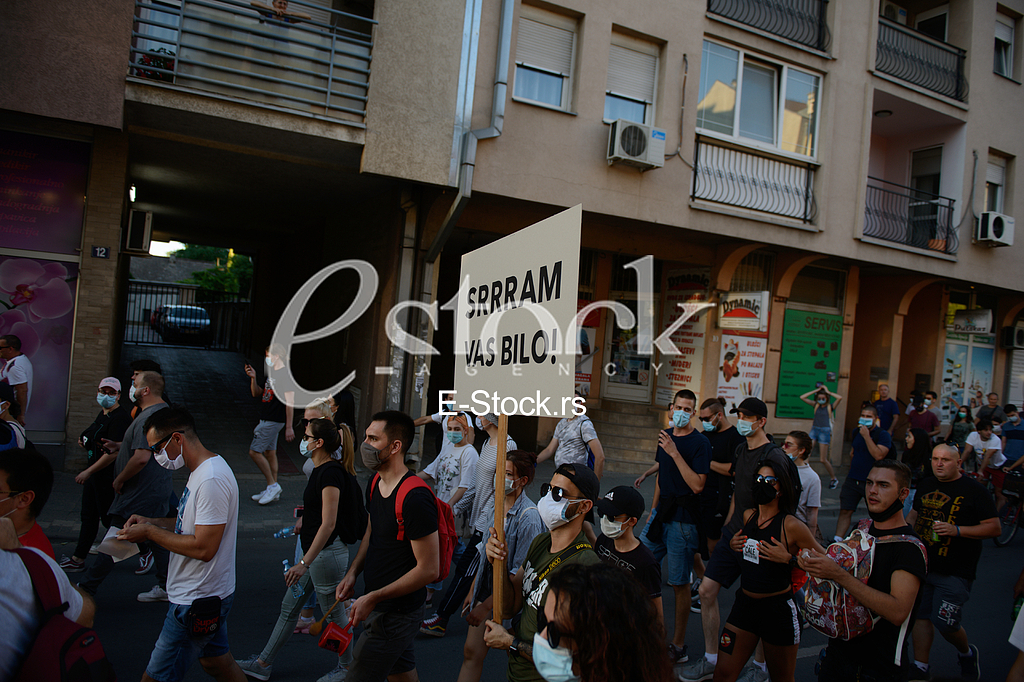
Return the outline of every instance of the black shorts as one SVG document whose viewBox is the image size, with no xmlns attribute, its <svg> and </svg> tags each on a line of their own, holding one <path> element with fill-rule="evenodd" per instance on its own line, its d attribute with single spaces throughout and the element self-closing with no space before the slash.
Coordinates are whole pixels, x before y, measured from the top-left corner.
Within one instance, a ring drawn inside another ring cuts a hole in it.
<svg viewBox="0 0 1024 682">
<path fill-rule="evenodd" d="M 724 515 L 717 513 L 718 501 L 717 491 L 714 495 L 702 496 L 700 506 L 701 518 L 704 534 L 707 539 L 718 541 L 721 538 L 724 521 Z"/>
<path fill-rule="evenodd" d="M 739 578 L 741 571 L 741 553 L 732 550 L 729 544 L 732 534 L 722 533 L 721 538 L 712 552 L 705 570 L 705 577 L 718 583 L 725 588 L 729 588 Z"/>
<path fill-rule="evenodd" d="M 767 644 L 777 646 L 799 645 L 801 628 L 799 622 L 796 605 L 791 592 L 760 598 L 753 598 L 741 590 L 737 592 L 732 610 L 727 618 L 720 649 L 725 648 L 725 633 L 730 625 L 738 629 L 753 633 Z"/>
<path fill-rule="evenodd" d="M 844 481 L 840 493 L 840 509 L 843 511 L 856 511 L 860 503 L 864 499 L 865 491 L 866 481 L 858 481 L 847 477 Z"/>
</svg>

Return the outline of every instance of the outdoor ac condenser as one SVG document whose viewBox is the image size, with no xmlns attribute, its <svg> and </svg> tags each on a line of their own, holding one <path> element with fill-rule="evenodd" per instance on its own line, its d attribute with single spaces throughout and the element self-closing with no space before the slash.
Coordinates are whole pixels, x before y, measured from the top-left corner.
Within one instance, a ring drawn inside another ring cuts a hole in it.
<svg viewBox="0 0 1024 682">
<path fill-rule="evenodd" d="M 608 145 L 607 161 L 610 166 L 615 163 L 637 167 L 644 170 L 663 167 L 666 136 L 664 131 L 653 127 L 617 118 L 610 126 Z"/>
<path fill-rule="evenodd" d="M 991 246 L 1012 246 L 1014 239 L 1014 219 L 1009 216 L 994 212 L 984 212 L 980 215 L 976 241 L 984 242 Z"/>
</svg>

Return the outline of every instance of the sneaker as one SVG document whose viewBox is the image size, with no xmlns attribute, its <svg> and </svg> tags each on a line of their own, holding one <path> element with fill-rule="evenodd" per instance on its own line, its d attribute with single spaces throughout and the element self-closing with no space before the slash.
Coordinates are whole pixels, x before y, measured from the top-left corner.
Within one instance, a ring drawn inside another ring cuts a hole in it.
<svg viewBox="0 0 1024 682">
<path fill-rule="evenodd" d="M 685 644 L 681 647 L 677 647 L 676 645 L 669 643 L 668 648 L 669 657 L 673 664 L 678 664 L 688 662 L 687 647 Z"/>
<path fill-rule="evenodd" d="M 915 664 L 911 664 L 907 679 L 910 682 L 927 682 L 930 678 L 929 672 L 923 670 Z"/>
<path fill-rule="evenodd" d="M 837 478 L 833 478 L 830 482 L 828 488 L 831 490 L 837 489 L 839 484 L 839 480 Z"/>
<path fill-rule="evenodd" d="M 271 502 L 276 501 L 280 498 L 282 490 L 281 486 L 277 482 L 267 487 L 258 500 L 259 505 L 265 505 Z"/>
<path fill-rule="evenodd" d="M 980 652 L 976 645 L 970 643 L 968 655 L 958 655 L 961 672 L 961 677 L 972 682 L 979 680 L 980 676 Z"/>
<path fill-rule="evenodd" d="M 138 601 L 143 603 L 160 602 L 168 602 L 168 596 L 166 591 L 158 585 L 156 585 L 149 591 L 141 593 L 137 596 Z"/>
<path fill-rule="evenodd" d="M 756 665 L 750 664 L 743 670 L 737 680 L 737 682 L 769 682 L 769 674 Z"/>
<path fill-rule="evenodd" d="M 84 571 L 84 560 L 75 560 L 74 557 L 68 557 L 63 555 L 58 565 L 67 573 L 80 572 Z"/>
<path fill-rule="evenodd" d="M 95 543 L 90 547 L 89 554 L 94 555 L 98 554 L 98 550 L 100 543 Z"/>
<path fill-rule="evenodd" d="M 695 596 L 691 595 L 691 602 L 690 611 L 697 614 L 701 613 L 701 604 L 699 596 Z"/>
<path fill-rule="evenodd" d="M 318 678 L 317 682 L 344 682 L 347 676 L 347 669 L 341 665 L 340 660 L 336 668 L 330 672 Z"/>
<path fill-rule="evenodd" d="M 714 676 L 715 665 L 708 661 L 706 657 L 701 656 L 697 661 L 683 668 L 679 678 L 684 682 L 709 682 Z"/>
<path fill-rule="evenodd" d="M 258 661 L 258 655 L 254 655 L 248 659 L 242 660 L 235 660 L 246 676 L 259 680 L 265 681 L 269 679 L 272 671 L 272 665 L 262 666 Z"/>
<path fill-rule="evenodd" d="M 300 616 L 292 633 L 295 634 L 309 634 L 310 627 L 315 620 L 315 618 L 311 617 L 307 619 Z"/>
<path fill-rule="evenodd" d="M 436 613 L 421 623 L 420 632 L 422 634 L 440 638 L 444 636 L 446 632 L 447 621 Z"/>
<path fill-rule="evenodd" d="M 139 560 L 139 568 L 135 570 L 135 575 L 145 575 L 151 571 L 155 563 L 154 555 L 152 551 L 148 551 L 144 554 L 140 555 Z"/>
</svg>

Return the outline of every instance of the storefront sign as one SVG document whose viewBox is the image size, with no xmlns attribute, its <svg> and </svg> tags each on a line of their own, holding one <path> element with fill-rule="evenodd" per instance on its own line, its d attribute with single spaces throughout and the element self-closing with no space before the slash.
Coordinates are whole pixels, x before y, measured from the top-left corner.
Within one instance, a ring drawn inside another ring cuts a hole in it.
<svg viewBox="0 0 1024 682">
<path fill-rule="evenodd" d="M 706 311 L 699 311 L 671 335 L 670 340 L 681 352 L 677 355 L 660 354 L 656 367 L 657 383 L 655 405 L 670 405 L 676 392 L 685 388 L 690 389 L 702 399 L 701 387 L 707 320 Z M 662 306 L 662 330 L 668 329 L 685 313 L 679 303 L 707 301 L 708 297 L 710 271 L 705 269 L 670 270 L 666 276 Z"/>
<path fill-rule="evenodd" d="M 719 329 L 748 330 L 763 332 L 767 332 L 770 292 L 757 292 L 725 293 L 720 296 L 718 323 Z"/>
<path fill-rule="evenodd" d="M 61 139 L 0 130 L 0 242 L 5 248 L 75 255 L 79 255 L 90 154 L 90 144 Z"/>
<path fill-rule="evenodd" d="M 837 390 L 843 329 L 842 316 L 789 309 L 785 311 L 776 412 L 776 417 L 812 419 L 814 408 L 801 401 L 799 396 L 823 384 L 833 391 Z"/>
<path fill-rule="evenodd" d="M 952 325 L 946 328 L 949 332 L 967 334 L 989 334 L 993 333 L 993 317 L 992 310 L 986 309 L 976 309 L 972 310 L 962 310 L 955 313 Z"/>
<path fill-rule="evenodd" d="M 727 410 L 731 410 L 747 397 L 762 398 L 763 379 L 768 345 L 767 338 L 724 333 L 720 356 L 718 379 L 718 396 L 727 399 Z"/>
<path fill-rule="evenodd" d="M 490 404 L 505 414 L 537 414 L 542 400 L 549 416 L 566 416 L 572 413 L 578 330 L 575 323 L 582 209 L 578 205 L 463 256 L 457 314 L 455 384 L 458 404 L 474 410 Z"/>
</svg>

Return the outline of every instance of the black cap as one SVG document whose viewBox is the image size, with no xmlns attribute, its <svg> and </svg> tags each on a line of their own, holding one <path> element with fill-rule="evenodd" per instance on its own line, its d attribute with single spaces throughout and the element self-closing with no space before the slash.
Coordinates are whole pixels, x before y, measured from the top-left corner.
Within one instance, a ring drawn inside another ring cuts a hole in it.
<svg viewBox="0 0 1024 682">
<path fill-rule="evenodd" d="M 738 407 L 730 411 L 731 414 L 740 414 L 744 416 L 753 416 L 767 419 L 768 413 L 766 405 L 762 400 L 752 397 L 748 397 L 742 401 Z"/>
<path fill-rule="evenodd" d="M 564 463 L 558 467 L 554 473 L 565 476 L 579 489 L 584 498 L 588 499 L 596 504 L 599 494 L 600 483 L 595 473 L 588 467 L 584 464 L 572 463 Z"/>
<path fill-rule="evenodd" d="M 597 502 L 598 513 L 603 516 L 614 517 L 623 514 L 640 519 L 645 510 L 645 502 L 641 493 L 631 486 L 624 485 L 615 487 Z"/>
</svg>

